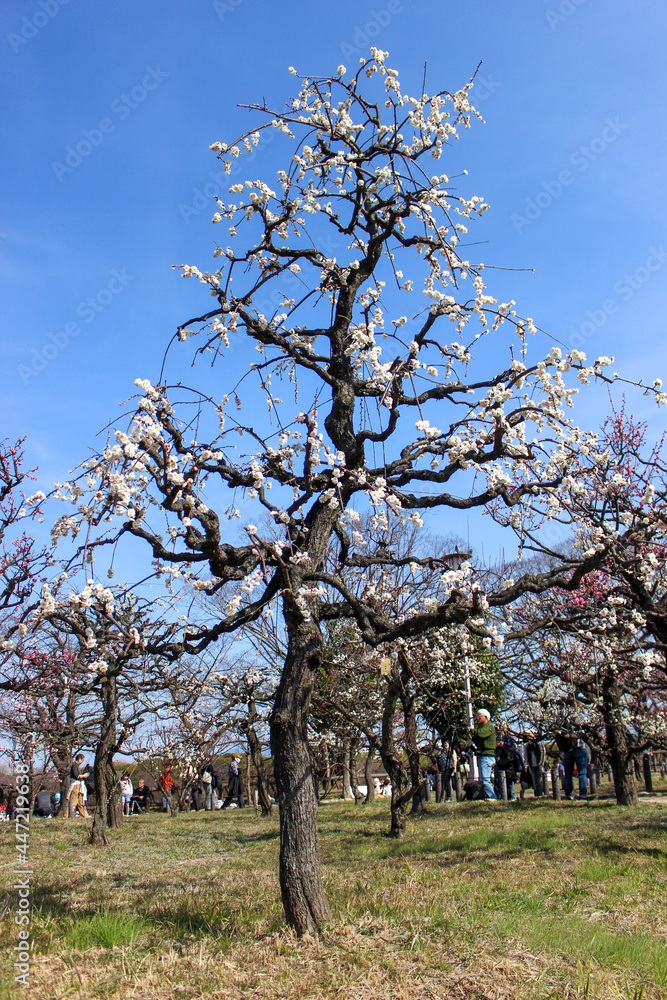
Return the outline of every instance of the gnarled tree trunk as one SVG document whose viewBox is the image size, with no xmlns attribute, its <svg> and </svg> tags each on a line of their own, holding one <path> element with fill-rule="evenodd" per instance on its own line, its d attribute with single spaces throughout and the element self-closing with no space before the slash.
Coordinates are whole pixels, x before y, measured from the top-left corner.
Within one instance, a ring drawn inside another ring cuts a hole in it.
<svg viewBox="0 0 667 1000">
<path fill-rule="evenodd" d="M 271 815 L 272 807 L 266 775 L 265 765 L 260 742 L 253 724 L 260 718 L 256 708 L 255 700 L 250 696 L 248 702 L 248 718 L 243 727 L 246 733 L 251 758 L 257 774 L 258 796 L 262 817 Z"/>
<path fill-rule="evenodd" d="M 389 835 L 400 840 L 405 836 L 406 820 L 406 808 L 413 795 L 413 786 L 402 758 L 395 745 L 394 730 L 396 712 L 402 686 L 395 666 L 392 675 L 388 683 L 384 698 L 382 722 L 381 755 L 384 766 L 391 781 L 391 823 Z"/>
<path fill-rule="evenodd" d="M 602 689 L 602 706 L 607 740 L 609 761 L 612 769 L 617 805 L 638 806 L 638 796 L 634 770 L 634 763 L 628 743 L 626 730 L 622 716 L 620 702 L 621 694 L 614 675 L 608 674 L 603 678 Z"/>
<path fill-rule="evenodd" d="M 91 844 L 97 846 L 109 846 L 107 831 L 108 826 L 120 827 L 122 823 L 122 808 L 120 802 L 120 793 L 113 763 L 113 756 L 117 749 L 116 721 L 117 711 L 117 694 L 115 677 L 109 676 L 104 680 L 101 691 L 103 711 L 99 739 L 97 743 L 94 764 L 94 775 L 96 795 L 96 806 L 90 840 Z"/>
<path fill-rule="evenodd" d="M 59 753 L 52 749 L 51 752 L 51 760 L 57 772 L 60 792 L 60 799 L 56 813 L 57 817 L 63 819 L 67 817 L 68 813 L 68 801 L 69 779 L 72 761 L 71 758 L 71 751 L 67 752 Z"/>
<path fill-rule="evenodd" d="M 318 628 L 311 622 L 304 622 L 298 612 L 286 609 L 289 635 L 288 651 L 271 718 L 271 741 L 280 814 L 280 881 L 282 901 L 288 923 L 299 934 L 315 934 L 329 918 L 330 913 L 321 878 L 317 823 L 318 803 L 316 773 L 307 738 L 307 719 L 315 676 L 322 659 L 322 638 Z"/>
<path fill-rule="evenodd" d="M 68 696 L 65 718 L 65 725 L 62 731 L 52 739 L 49 745 L 51 760 L 57 772 L 60 786 L 60 801 L 56 815 L 60 818 L 66 818 L 68 814 L 68 795 L 74 740 L 74 734 L 76 730 L 76 706 L 77 696 L 75 692 L 70 690 Z"/>
<path fill-rule="evenodd" d="M 349 736 L 345 736 L 342 740 L 342 790 L 341 797 L 345 800 L 351 800 L 355 797 L 352 790 L 350 768 L 350 754 L 351 740 Z"/>
<path fill-rule="evenodd" d="M 415 697 L 409 690 L 407 683 L 407 677 L 404 676 L 401 693 L 401 698 L 405 722 L 405 737 L 412 790 L 412 799 L 411 816 L 421 816 L 425 811 L 424 798 L 422 789 L 420 757 L 416 736 L 416 714 Z M 409 669 L 406 662 L 403 673 L 407 675 Z"/>
<path fill-rule="evenodd" d="M 106 770 L 107 802 L 107 823 L 110 828 L 121 828 L 123 824 L 123 804 L 118 777 L 113 764 L 113 752 L 107 757 Z"/>
<path fill-rule="evenodd" d="M 366 792 L 365 803 L 370 803 L 374 801 L 375 797 L 375 788 L 373 783 L 372 764 L 375 754 L 375 747 L 371 744 L 369 747 L 365 762 L 365 779 L 367 791 Z"/>
</svg>

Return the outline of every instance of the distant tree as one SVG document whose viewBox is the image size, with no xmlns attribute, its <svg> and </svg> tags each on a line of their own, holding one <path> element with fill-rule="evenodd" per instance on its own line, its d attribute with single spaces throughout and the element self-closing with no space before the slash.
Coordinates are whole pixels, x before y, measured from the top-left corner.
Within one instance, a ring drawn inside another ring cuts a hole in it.
<svg viewBox="0 0 667 1000">
<path fill-rule="evenodd" d="M 655 644 L 641 626 L 645 621 L 623 603 L 612 580 L 602 571 L 589 575 L 575 595 L 553 592 L 528 599 L 515 611 L 514 628 L 522 622 L 529 635 L 506 644 L 506 671 L 523 693 L 518 713 L 526 722 L 539 727 L 545 735 L 552 735 L 564 726 L 582 731 L 596 756 L 606 755 L 612 768 L 617 804 L 638 805 L 638 798 L 633 764 L 647 750 L 667 749 L 667 715 L 664 710 L 665 681 L 662 668 L 656 669 Z"/>
<path fill-rule="evenodd" d="M 26 499 L 22 486 L 35 477 L 23 467 L 22 439 L 12 445 L 5 441 L 0 442 L 0 690 L 13 691 L 27 691 L 37 678 L 51 676 L 53 665 L 45 655 L 38 636 L 33 633 L 34 611 L 39 602 L 41 590 L 53 558 L 50 546 L 40 546 L 27 530 L 32 513 L 39 513 L 41 504 L 46 497 L 41 491 Z"/>
<path fill-rule="evenodd" d="M 472 700 L 475 706 L 488 708 L 493 718 L 504 708 L 506 680 L 497 652 L 484 649 L 480 636 L 470 634 L 459 628 L 438 630 L 429 635 L 424 651 L 425 659 L 432 669 L 425 671 L 419 699 L 420 713 L 431 728 L 436 730 L 442 739 L 450 741 L 457 735 L 467 740 L 467 722 L 464 678 L 466 666 L 469 674 Z"/>
<path fill-rule="evenodd" d="M 172 642 L 175 626 L 168 618 L 169 609 L 164 602 L 146 600 L 122 587 L 106 587 L 90 579 L 82 589 L 63 593 L 56 599 L 48 586 L 44 587 L 39 613 L 43 626 L 77 646 L 77 657 L 73 661 L 69 687 L 96 704 L 94 732 L 95 757 L 93 766 L 96 797 L 96 806 L 90 842 L 99 846 L 108 846 L 107 826 L 122 826 L 122 804 L 114 760 L 128 738 L 142 723 L 147 713 L 156 711 L 156 697 L 161 694 L 164 705 L 170 667 L 180 656 L 181 644 Z"/>
<path fill-rule="evenodd" d="M 407 807 L 413 816 L 423 812 L 421 757 L 425 734 L 419 728 L 442 728 L 450 740 L 452 727 L 467 739 L 464 676 L 466 667 L 477 694 L 483 692 L 494 711 L 501 704 L 503 683 L 485 615 L 479 614 L 460 624 L 436 628 L 368 650 L 356 622 L 336 620 L 328 623 L 323 663 L 314 694 L 314 717 L 327 716 L 363 733 L 371 749 L 379 753 L 392 785 L 390 836 L 405 837 Z M 439 606 L 442 588 L 449 583 L 449 574 L 478 575 L 453 540 L 439 541 L 423 537 L 415 523 L 392 523 L 386 527 L 362 522 L 366 556 L 370 561 L 361 573 L 354 567 L 344 577 L 347 588 L 387 620 L 403 621 L 420 609 Z"/>
<path fill-rule="evenodd" d="M 22 440 L 13 445 L 0 441 L 0 630 L 4 634 L 0 639 L 1 651 L 16 633 L 41 587 L 45 572 L 51 560 L 51 553 L 48 547 L 40 547 L 25 530 L 30 508 L 38 507 L 44 494 L 40 492 L 27 500 L 20 487 L 34 476 L 23 469 Z"/>
<path fill-rule="evenodd" d="M 67 794 L 74 749 L 93 744 L 95 740 L 96 722 L 90 699 L 83 697 L 77 681 L 78 667 L 77 653 L 71 648 L 55 645 L 51 649 L 33 650 L 25 654 L 27 676 L 31 677 L 31 686 L 16 692 L 3 692 L 0 696 L 0 731 L 8 743 L 29 741 L 33 752 L 38 749 L 55 769 L 60 787 L 59 815 L 67 815 Z"/>
<path fill-rule="evenodd" d="M 552 510 L 552 516 L 577 532 L 567 554 L 548 547 L 541 532 L 524 531 L 525 548 L 553 562 L 595 560 L 595 568 L 575 593 L 554 591 L 536 596 L 527 596 L 512 612 L 508 635 L 522 636 L 525 663 L 524 678 L 558 677 L 601 716 L 605 732 L 604 744 L 613 772 L 618 804 L 637 805 L 633 761 L 647 749 L 665 747 L 667 720 L 664 710 L 667 676 L 667 470 L 662 440 L 648 447 L 646 425 L 634 419 L 623 406 L 606 420 L 599 434 L 588 436 Z"/>
</svg>

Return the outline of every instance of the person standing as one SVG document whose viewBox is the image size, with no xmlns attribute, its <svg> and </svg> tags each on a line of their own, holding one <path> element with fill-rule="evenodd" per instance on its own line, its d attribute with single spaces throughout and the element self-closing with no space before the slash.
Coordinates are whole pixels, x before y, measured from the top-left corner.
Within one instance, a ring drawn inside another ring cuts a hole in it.
<svg viewBox="0 0 667 1000">
<path fill-rule="evenodd" d="M 120 783 L 120 787 L 123 806 L 123 813 L 125 816 L 129 816 L 131 812 L 131 802 L 134 791 L 132 782 L 128 773 L 126 771 L 122 776 Z"/>
<path fill-rule="evenodd" d="M 240 767 L 241 758 L 237 755 L 233 755 L 228 771 L 228 780 L 227 795 L 221 808 L 224 809 L 228 808 L 231 803 L 233 798 L 238 797 L 238 802 L 239 808 L 245 808 L 244 790 Z"/>
<path fill-rule="evenodd" d="M 74 818 L 76 810 L 85 818 L 89 818 L 85 804 L 86 796 L 84 792 L 85 788 L 85 781 L 89 776 L 89 771 L 82 772 L 84 756 L 81 752 L 76 757 L 71 766 L 70 773 L 70 783 L 68 791 L 68 818 Z"/>
<path fill-rule="evenodd" d="M 544 790 L 544 770 L 546 758 L 546 751 L 545 744 L 538 740 L 535 730 L 529 730 L 526 734 L 526 740 L 523 747 L 523 756 L 526 769 L 530 772 L 535 797 L 541 797 Z"/>
<path fill-rule="evenodd" d="M 452 778 L 457 766 L 457 757 L 456 752 L 451 746 L 449 742 L 445 741 L 437 762 L 441 785 L 440 801 L 444 798 L 445 802 L 452 802 Z"/>
<path fill-rule="evenodd" d="M 173 814 L 173 799 L 172 795 L 173 781 L 171 755 L 168 755 L 158 781 L 158 785 L 162 793 L 163 799 L 163 806 L 169 814 Z"/>
<path fill-rule="evenodd" d="M 573 778 L 575 766 L 578 772 L 579 800 L 587 800 L 588 786 L 588 771 L 589 753 L 586 742 L 573 731 L 562 731 L 555 734 L 555 740 L 563 758 L 563 789 L 566 800 L 574 800 Z"/>
<path fill-rule="evenodd" d="M 475 726 L 469 729 L 472 742 L 475 746 L 480 780 L 482 781 L 488 799 L 493 800 L 497 799 L 491 780 L 491 773 L 495 762 L 496 740 L 495 727 L 490 723 L 491 713 L 486 709 L 478 709 L 475 718 Z"/>
<path fill-rule="evenodd" d="M 212 762 L 208 762 L 202 769 L 200 779 L 204 795 L 204 810 L 211 811 L 213 807 L 213 785 L 215 778 Z"/>
<path fill-rule="evenodd" d="M 497 779 L 496 784 L 505 779 L 507 791 L 507 797 L 509 801 L 514 801 L 516 797 L 515 792 L 515 784 L 523 768 L 523 760 L 516 740 L 510 731 L 509 726 L 506 720 L 502 720 L 497 738 L 499 745 L 496 755 L 496 770 L 501 773 L 496 775 Z"/>
<path fill-rule="evenodd" d="M 495 760 L 494 789 L 497 797 L 511 801 L 515 800 L 515 791 L 514 787 L 516 779 L 515 756 L 513 747 L 503 739 L 501 735 L 497 734 L 497 746 Z"/>
</svg>

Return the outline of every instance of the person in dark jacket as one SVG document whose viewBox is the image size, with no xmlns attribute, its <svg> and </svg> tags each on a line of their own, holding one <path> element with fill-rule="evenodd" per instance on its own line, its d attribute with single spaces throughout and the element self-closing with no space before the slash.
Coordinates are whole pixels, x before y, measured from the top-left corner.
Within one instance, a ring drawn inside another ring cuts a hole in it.
<svg viewBox="0 0 667 1000">
<path fill-rule="evenodd" d="M 491 780 L 491 773 L 495 762 L 496 740 L 495 728 L 490 721 L 491 715 L 487 709 L 479 709 L 475 717 L 476 725 L 470 729 L 471 740 L 477 751 L 477 760 L 480 780 L 483 782 L 486 793 L 488 799 L 493 800 L 497 799 Z"/>
<path fill-rule="evenodd" d="M 203 807 L 203 793 L 202 786 L 200 781 L 196 781 L 192 787 L 191 794 L 192 808 L 196 811 L 200 811 Z"/>
<path fill-rule="evenodd" d="M 148 811 L 151 802 L 155 803 L 152 790 L 145 785 L 144 779 L 139 779 L 137 786 L 132 795 L 132 810 L 140 812 Z"/>
<path fill-rule="evenodd" d="M 512 736 L 507 721 L 503 720 L 500 727 L 500 731 L 497 737 L 496 764 L 496 786 L 502 779 L 506 781 L 508 801 L 515 801 L 515 784 L 523 768 L 523 762 L 516 739 Z"/>
<path fill-rule="evenodd" d="M 572 730 L 563 729 L 554 736 L 557 745 L 562 754 L 564 771 L 563 786 L 565 798 L 570 800 L 574 799 L 573 788 L 573 779 L 575 764 L 578 772 L 579 790 L 579 800 L 586 800 L 588 789 L 588 774 L 589 752 L 585 741 Z"/>
<path fill-rule="evenodd" d="M 35 816 L 48 818 L 54 816 L 56 812 L 53 800 L 52 793 L 45 789 L 41 789 L 37 794 L 35 799 L 34 812 Z"/>
<path fill-rule="evenodd" d="M 228 771 L 228 778 L 227 795 L 221 808 L 224 809 L 228 808 L 234 798 L 238 797 L 238 802 L 239 808 L 245 808 L 244 788 L 239 766 L 241 758 L 237 755 L 233 755 Z"/>
<path fill-rule="evenodd" d="M 539 797 L 543 794 L 544 786 L 544 771 L 546 759 L 546 750 L 544 742 L 538 740 L 535 730 L 529 730 L 526 735 L 526 741 L 523 747 L 523 755 L 526 769 L 530 772 L 535 797 Z"/>
<path fill-rule="evenodd" d="M 457 765 L 457 754 L 446 740 L 443 744 L 443 749 L 437 760 L 437 764 L 441 785 L 441 793 L 440 800 L 444 798 L 445 802 L 452 802 L 452 778 Z"/>
</svg>

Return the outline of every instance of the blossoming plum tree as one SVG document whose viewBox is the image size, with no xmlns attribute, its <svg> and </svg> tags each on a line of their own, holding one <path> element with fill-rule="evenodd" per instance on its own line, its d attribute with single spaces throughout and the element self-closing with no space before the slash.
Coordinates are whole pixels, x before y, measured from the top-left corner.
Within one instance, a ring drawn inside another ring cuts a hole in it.
<svg viewBox="0 0 667 1000">
<path fill-rule="evenodd" d="M 39 594 L 44 576 L 51 559 L 49 547 L 40 547 L 24 527 L 29 517 L 28 504 L 20 488 L 33 476 L 23 468 L 22 440 L 12 445 L 5 441 L 0 442 L 0 670 L 3 676 L 0 688 L 16 690 L 18 684 L 25 687 L 26 680 L 14 677 L 17 660 L 16 653 L 28 631 L 26 623 L 32 608 L 39 600 Z M 41 492 L 31 499 L 33 508 L 39 508 L 40 500 L 46 496 Z"/>
<path fill-rule="evenodd" d="M 179 782 L 172 787 L 172 796 L 166 797 L 168 814 L 176 816 L 188 808 L 203 767 L 223 755 L 237 749 L 248 735 L 248 727 L 254 731 L 249 740 L 250 744 L 256 736 L 253 726 L 257 719 L 256 703 L 257 675 L 255 671 L 226 662 L 232 644 L 214 660 L 209 657 L 185 658 L 175 664 L 156 661 L 156 673 L 162 677 L 162 685 L 154 685 L 156 694 L 146 693 L 142 700 L 146 710 L 145 723 L 126 740 L 126 751 L 142 761 L 157 782 L 166 762 L 171 761 L 172 777 Z M 263 814 L 270 812 L 270 805 L 268 791 L 262 800 Z"/>
<path fill-rule="evenodd" d="M 76 651 L 68 679 L 70 689 L 75 691 L 79 700 L 93 706 L 94 778 L 97 801 L 90 842 L 98 846 L 109 846 L 106 826 L 122 826 L 120 790 L 113 758 L 142 723 L 145 717 L 170 704 L 170 688 L 174 687 L 182 645 L 174 641 L 175 623 L 169 620 L 169 609 L 164 601 L 148 600 L 122 587 L 109 588 L 90 578 L 84 588 L 55 596 L 45 583 L 38 613 L 43 628 L 50 630 Z"/>
<path fill-rule="evenodd" d="M 664 748 L 667 736 L 664 696 L 667 689 L 667 629 L 664 622 L 667 597 L 667 476 L 662 440 L 648 447 L 646 425 L 631 417 L 624 405 L 605 422 L 599 435 L 590 435 L 580 449 L 578 461 L 559 496 L 559 507 L 553 516 L 576 532 L 571 554 L 550 549 L 539 532 L 524 531 L 525 545 L 550 559 L 597 560 L 597 566 L 576 593 L 551 593 L 527 598 L 512 612 L 511 634 L 523 633 L 539 652 L 529 669 L 530 655 L 523 654 L 524 670 L 533 685 L 538 678 L 559 677 L 601 715 L 618 804 L 637 805 L 633 760 L 645 750 Z"/>
<path fill-rule="evenodd" d="M 27 683 L 17 691 L 5 691 L 0 696 L 0 731 L 11 744 L 29 740 L 33 748 L 42 752 L 46 763 L 51 762 L 58 776 L 61 794 L 58 815 L 67 815 L 67 793 L 74 748 L 88 745 L 94 740 L 95 722 L 89 706 L 80 696 L 76 679 L 78 672 L 78 658 L 75 651 L 60 643 L 51 642 L 41 629 L 37 646 L 32 635 L 33 644 L 22 651 L 19 670 L 14 674 L 15 682 L 24 677 Z"/>
<path fill-rule="evenodd" d="M 57 522 L 57 536 L 86 529 L 85 560 L 128 535 L 149 545 L 158 575 L 228 598 L 219 619 L 207 628 L 183 623 L 183 648 L 190 653 L 256 619 L 274 601 L 282 607 L 288 646 L 271 718 L 271 737 L 280 807 L 280 884 L 287 921 L 300 933 L 317 931 L 330 914 L 320 875 L 316 821 L 317 797 L 307 736 L 309 704 L 323 649 L 322 622 L 352 618 L 369 647 L 387 646 L 439 626 L 458 623 L 555 581 L 574 587 L 586 569 L 524 576 L 485 595 L 466 569 L 450 570 L 443 561 L 440 597 L 397 618 L 384 615 L 375 600 L 346 586 L 345 572 L 397 565 L 393 555 L 367 551 L 359 520 L 368 511 L 380 526 L 402 518 L 420 526 L 426 516 L 484 507 L 495 500 L 518 512 L 526 499 L 556 493 L 576 454 L 579 432 L 565 416 L 580 381 L 601 374 L 606 358 L 588 366 L 579 352 L 562 357 L 558 349 L 531 363 L 526 345 L 536 326 L 487 291 L 483 269 L 462 245 L 469 224 L 488 208 L 481 197 L 460 195 L 441 167 L 450 147 L 477 114 L 469 102 L 471 84 L 456 92 L 404 94 L 385 53 L 375 49 L 354 76 L 341 66 L 333 77 L 302 78 L 298 94 L 282 112 L 253 104 L 259 123 L 233 145 L 212 144 L 228 173 L 235 158 L 258 142 L 262 128 L 276 129 L 288 138 L 288 159 L 273 185 L 257 177 L 231 186 L 232 202 L 219 201 L 213 222 L 229 231 L 214 251 L 219 270 L 182 266 L 182 276 L 200 281 L 211 297 L 210 308 L 177 328 L 177 341 L 200 340 L 199 354 L 216 364 L 234 340 L 235 356 L 207 376 L 204 388 L 139 380 L 142 396 L 127 428 L 116 431 L 116 442 L 85 463 L 83 476 L 61 489 L 79 508 Z M 260 530 L 245 513 L 253 505 L 274 527 Z M 244 538 L 233 534 L 243 507 Z"/>
<path fill-rule="evenodd" d="M 40 750 L 50 755 L 61 776 L 69 773 L 68 741 L 75 736 L 71 727 L 75 707 L 63 683 L 63 670 L 68 670 L 69 651 L 49 642 L 41 630 L 35 612 L 39 604 L 41 588 L 52 561 L 51 547 L 40 545 L 26 528 L 32 513 L 38 513 L 45 494 L 41 492 L 26 500 L 22 489 L 34 476 L 24 468 L 22 439 L 14 443 L 0 442 L 0 690 L 3 694 L 0 703 L 0 728 L 8 736 L 10 745 L 5 748 L 8 756 L 12 755 L 11 745 L 25 748 L 25 761 L 31 769 L 35 751 Z"/>
<path fill-rule="evenodd" d="M 497 669 L 497 655 L 482 646 L 492 642 L 484 617 L 469 616 L 465 622 L 427 630 L 369 650 L 355 621 L 328 621 L 324 665 L 314 691 L 314 714 L 322 714 L 322 701 L 327 715 L 335 719 L 336 714 L 354 731 L 363 733 L 371 750 L 378 753 L 391 782 L 391 837 L 405 837 L 407 806 L 415 816 L 423 811 L 421 759 L 425 735 L 445 710 L 450 722 L 461 706 L 464 710 L 460 736 L 465 735 L 464 663 L 475 686 L 490 677 L 489 662 Z M 369 517 L 360 520 L 368 565 L 338 569 L 348 590 L 388 620 L 405 620 L 424 608 L 436 608 L 448 583 L 447 566 L 455 566 L 469 575 L 477 571 L 454 540 L 441 540 L 427 535 L 412 522 L 401 524 L 396 518 L 386 527 L 373 526 Z"/>
</svg>

